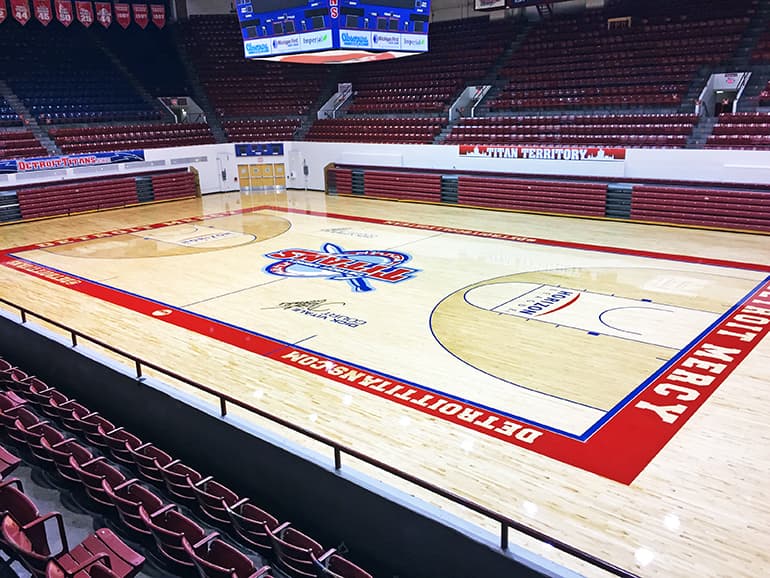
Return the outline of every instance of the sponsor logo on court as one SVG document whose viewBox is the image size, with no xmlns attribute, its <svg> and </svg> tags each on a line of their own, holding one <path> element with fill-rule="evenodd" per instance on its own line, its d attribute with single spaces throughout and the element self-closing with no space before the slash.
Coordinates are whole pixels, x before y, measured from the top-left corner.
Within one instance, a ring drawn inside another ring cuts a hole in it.
<svg viewBox="0 0 770 578">
<path fill-rule="evenodd" d="M 332 243 L 325 243 L 320 250 L 294 248 L 268 253 L 267 257 L 278 261 L 265 267 L 266 272 L 277 276 L 301 278 L 326 278 L 330 280 L 341 280 L 347 282 L 355 292 L 363 292 L 375 290 L 369 281 L 377 281 L 394 284 L 411 278 L 420 270 L 402 265 L 412 258 L 404 253 L 385 250 L 360 250 L 346 251 L 339 246 Z"/>
<path fill-rule="evenodd" d="M 353 237 L 360 238 L 372 239 L 377 237 L 376 234 L 363 231 L 356 230 L 348 227 L 340 227 L 334 228 L 321 229 L 321 232 L 330 233 L 340 235 Z"/>
<path fill-rule="evenodd" d="M 515 300 L 507 309 L 515 311 L 520 315 L 530 317 L 538 317 L 556 311 L 574 303 L 580 296 L 579 292 L 572 290 L 546 286 L 535 292 Z"/>
<path fill-rule="evenodd" d="M 326 299 L 316 299 L 314 300 L 291 302 L 281 302 L 277 306 L 263 308 L 263 310 L 278 309 L 286 310 L 323 320 L 342 325 L 355 328 L 367 323 L 364 320 L 334 312 L 334 308 L 344 307 L 347 303 L 340 301 L 330 301 Z"/>
</svg>

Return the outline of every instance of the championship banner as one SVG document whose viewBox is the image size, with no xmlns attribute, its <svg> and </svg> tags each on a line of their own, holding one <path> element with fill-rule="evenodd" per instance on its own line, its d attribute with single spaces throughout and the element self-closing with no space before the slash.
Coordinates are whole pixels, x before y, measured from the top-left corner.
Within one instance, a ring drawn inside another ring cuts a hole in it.
<svg viewBox="0 0 770 578">
<path fill-rule="evenodd" d="M 144 150 L 128 150 L 129 151 L 95 153 L 54 157 L 43 157 L 37 158 L 0 161 L 0 174 L 21 173 L 99 165 L 144 161 Z"/>
<path fill-rule="evenodd" d="M 7 15 L 7 9 L 6 0 L 0 0 L 0 23 L 1 23 L 6 19 Z"/>
<path fill-rule="evenodd" d="M 623 161 L 626 157 L 626 149 L 622 148 L 587 147 L 563 147 L 517 146 L 469 145 L 459 145 L 459 152 L 461 156 L 485 158 L 506 159 L 542 160 L 571 161 L 608 162 Z"/>
<path fill-rule="evenodd" d="M 166 16 L 165 11 L 165 5 L 161 4 L 151 4 L 150 7 L 152 21 L 157 28 L 163 28 L 165 25 Z"/>
<path fill-rule="evenodd" d="M 108 2 L 95 2 L 95 15 L 96 19 L 103 27 L 107 28 L 111 25 L 112 21 L 112 4 Z"/>
<path fill-rule="evenodd" d="M 115 3 L 114 6 L 115 19 L 122 28 L 126 29 L 130 24 L 131 20 L 130 9 L 130 5 L 125 3 Z"/>
<path fill-rule="evenodd" d="M 56 15 L 58 20 L 66 27 L 70 26 L 73 21 L 73 9 L 71 0 L 56 0 Z"/>
<path fill-rule="evenodd" d="M 45 26 L 49 24 L 53 18 L 51 7 L 51 0 L 33 0 L 33 8 L 36 19 Z"/>
<path fill-rule="evenodd" d="M 11 8 L 13 16 L 20 24 L 25 25 L 29 21 L 31 16 L 30 11 L 28 0 L 11 0 Z"/>
<path fill-rule="evenodd" d="M 135 23 L 143 29 L 145 29 L 148 24 L 149 20 L 148 13 L 148 8 L 146 4 L 133 4 L 132 7 L 133 7 L 134 19 Z"/>
<path fill-rule="evenodd" d="M 78 0 L 76 3 L 77 19 L 83 25 L 88 28 L 92 25 L 94 21 L 93 6 L 91 0 L 86 1 Z"/>
</svg>

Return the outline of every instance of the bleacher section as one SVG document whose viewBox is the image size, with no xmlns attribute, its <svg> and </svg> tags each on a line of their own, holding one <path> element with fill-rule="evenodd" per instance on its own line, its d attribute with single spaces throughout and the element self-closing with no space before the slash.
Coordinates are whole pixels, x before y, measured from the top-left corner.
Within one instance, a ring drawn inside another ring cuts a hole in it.
<svg viewBox="0 0 770 578">
<path fill-rule="evenodd" d="M 501 56 L 514 34 L 514 25 L 509 21 L 490 22 L 487 17 L 453 21 L 433 24 L 430 29 L 430 53 L 403 59 L 346 66 L 342 74 L 344 82 L 352 82 L 354 93 L 353 101 L 349 113 L 411 113 L 442 112 L 450 103 L 452 98 L 467 85 L 482 80 L 489 71 L 493 63 Z"/>
<path fill-rule="evenodd" d="M 53 22 L 46 28 L 33 19 L 23 26 L 9 19 L 3 23 L 0 38 L 0 75 L 33 115 L 43 123 L 128 121 L 160 119 L 160 114 L 151 103 L 145 102 L 135 91 L 128 80 L 94 44 L 87 30 L 81 26 L 71 26 L 68 30 Z"/>
<path fill-rule="evenodd" d="M 267 140 L 292 140 L 301 123 L 300 118 L 295 117 L 291 118 L 250 120 L 246 119 L 225 121 L 223 124 L 223 128 L 230 142 L 237 142 Z"/>
<path fill-rule="evenodd" d="M 16 191 L 22 218 L 26 219 L 60 215 L 134 205 L 140 202 L 137 190 L 137 176 L 124 176 L 32 185 L 17 187 Z M 149 175 L 152 179 L 152 200 L 163 200 L 195 196 L 198 191 L 195 174 L 185 171 L 171 171 L 164 173 Z"/>
<path fill-rule="evenodd" d="M 669 148 L 674 147 L 684 147 L 697 119 L 695 115 L 672 113 L 668 114 L 594 115 L 575 115 L 545 116 L 541 115 L 484 117 L 464 119 L 453 127 L 443 144 L 539 144 L 584 145 Z"/>
<path fill-rule="evenodd" d="M 221 117 L 247 117 L 304 115 L 319 98 L 323 82 L 329 71 L 324 66 L 292 65 L 269 62 L 257 62 L 246 60 L 243 55 L 242 40 L 236 17 L 232 15 L 218 16 L 194 16 L 179 25 L 186 49 L 196 68 L 202 85 L 213 107 Z"/>
<path fill-rule="evenodd" d="M 431 144 L 447 122 L 443 117 L 359 117 L 355 116 L 336 119 L 329 119 L 319 120 L 315 122 L 305 138 L 311 141 L 342 142 L 393 143 L 410 144 Z"/>
<path fill-rule="evenodd" d="M 332 166 L 327 169 L 327 193 L 427 202 L 561 215 L 603 217 L 608 215 L 609 182 L 602 179 L 584 179 L 566 176 L 560 179 L 534 176 L 526 177 L 501 174 L 464 173 L 377 167 Z M 628 178 L 630 211 L 625 217 L 640 221 L 748 231 L 770 232 L 770 190 L 766 185 L 722 187 L 715 184 L 685 184 L 677 186 L 662 183 L 636 182 Z M 453 181 L 453 193 L 445 195 L 445 181 Z"/>
<path fill-rule="evenodd" d="M 707 141 L 706 148 L 719 148 L 765 150 L 770 148 L 770 113 L 749 112 L 751 113 L 726 113 L 719 116 L 718 121 Z"/>
<path fill-rule="evenodd" d="M 122 64 L 142 85 L 153 96 L 183 96 L 191 93 L 186 76 L 171 35 L 168 28 L 158 29 L 154 26 L 150 26 L 143 30 L 136 27 L 130 27 L 125 30 L 121 29 L 96 27 L 95 34 L 113 54 L 117 56 Z"/>
<path fill-rule="evenodd" d="M 21 124 L 21 119 L 3 96 L 0 96 L 0 127 L 17 126 Z"/>
<path fill-rule="evenodd" d="M 117 125 L 94 127 L 70 128 L 52 128 L 49 133 L 63 153 L 72 154 L 77 153 L 185 146 L 205 144 L 213 144 L 215 140 L 208 125 L 201 123 L 196 124 L 163 124 Z"/>
<path fill-rule="evenodd" d="M 30 158 L 43 156 L 47 156 L 48 152 L 32 133 L 28 131 L 0 131 L 0 159 Z"/>
<path fill-rule="evenodd" d="M 372 578 L 370 574 L 331 548 L 326 548 L 288 522 L 279 523 L 275 517 L 221 483 L 174 458 L 157 445 L 143 442 L 138 436 L 71 398 L 61 391 L 0 358 L 0 435 L 31 455 L 51 473 L 57 475 L 65 486 L 79 488 L 88 499 L 89 506 L 108 515 L 117 531 L 144 547 L 152 543 L 153 559 L 172 575 L 189 575 L 194 569 L 200 576 L 238 578 L 269 578 L 270 566 L 262 565 L 263 555 L 272 560 L 281 571 L 294 578 Z M 40 576 L 55 555 L 41 548 L 40 557 L 28 553 L 36 543 L 42 543 L 42 533 L 28 530 L 38 524 L 39 513 L 35 510 L 20 521 L 19 512 L 31 512 L 29 508 L 2 509 L 3 532 L 0 547 L 7 547 Z M 127 547 L 114 534 L 98 530 L 97 535 L 109 546 L 110 576 L 132 577 L 136 574 L 146 558 Z M 13 454 L 3 451 L 0 456 L 7 456 L 7 472 L 18 465 Z M 7 484 L 0 484 L 0 505 L 12 504 L 10 499 L 4 500 Z M 61 564 L 72 564 L 72 559 L 65 559 Z M 95 545 L 97 555 L 104 547 Z M 31 539 L 7 540 L 19 536 Z M 52 578 L 63 574 L 49 573 Z M 6 533 L 9 526 L 16 531 Z"/>
<path fill-rule="evenodd" d="M 626 2 L 599 12 L 593 12 L 545 21 L 532 31 L 502 69 L 500 74 L 508 82 L 490 105 L 491 110 L 588 108 L 625 106 L 678 107 L 699 67 L 722 63 L 732 55 L 749 21 L 756 0 L 744 0 L 728 3 L 719 0 L 671 2 L 667 0 L 655 0 L 641 3 Z M 628 28 L 610 28 L 608 18 L 630 16 Z"/>
</svg>

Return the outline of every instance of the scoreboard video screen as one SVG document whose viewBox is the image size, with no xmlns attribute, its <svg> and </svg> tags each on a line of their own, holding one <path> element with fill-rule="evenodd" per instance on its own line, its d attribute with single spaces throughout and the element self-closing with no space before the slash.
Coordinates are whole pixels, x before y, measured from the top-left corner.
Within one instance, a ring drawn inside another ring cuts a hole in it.
<svg viewBox="0 0 770 578">
<path fill-rule="evenodd" d="M 237 12 L 241 28 L 246 58 L 282 60 L 296 62 L 341 63 L 399 57 L 428 51 L 428 34 L 430 10 L 430 0 L 236 0 Z"/>
</svg>

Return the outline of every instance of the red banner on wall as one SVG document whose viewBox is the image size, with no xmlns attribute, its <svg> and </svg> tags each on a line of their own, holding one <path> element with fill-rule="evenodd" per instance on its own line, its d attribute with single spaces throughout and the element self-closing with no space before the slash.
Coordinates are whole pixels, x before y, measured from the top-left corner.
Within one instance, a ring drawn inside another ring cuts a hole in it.
<svg viewBox="0 0 770 578">
<path fill-rule="evenodd" d="M 42 24 L 46 26 L 50 23 L 53 18 L 51 7 L 51 0 L 33 0 L 33 8 L 35 16 Z"/>
<path fill-rule="evenodd" d="M 28 0 L 11 0 L 11 8 L 13 17 L 21 24 L 24 25 L 29 21 L 31 16 L 30 11 Z"/>
<path fill-rule="evenodd" d="M 161 4 L 151 4 L 150 6 L 152 21 L 158 28 L 163 28 L 165 25 L 166 16 L 165 9 L 165 5 Z"/>
<path fill-rule="evenodd" d="M 56 0 L 56 14 L 57 18 L 64 26 L 68 27 L 73 21 L 73 11 L 72 4 L 71 0 Z"/>
<path fill-rule="evenodd" d="M 524 146 L 466 145 L 460 145 L 459 152 L 460 156 L 506 159 L 548 160 L 565 161 L 590 161 L 594 162 L 609 161 L 623 161 L 626 156 L 626 150 L 622 148 L 584 147 L 558 147 Z"/>
<path fill-rule="evenodd" d="M 1 23 L 6 19 L 7 15 L 7 9 L 6 0 L 0 0 L 0 23 Z"/>
<path fill-rule="evenodd" d="M 107 28 L 111 25 L 112 21 L 112 4 L 108 2 L 95 2 L 95 18 L 103 27 Z"/>
<path fill-rule="evenodd" d="M 149 19 L 148 12 L 148 8 L 146 4 L 133 4 L 132 7 L 133 7 L 134 19 L 135 23 L 143 29 L 148 25 Z"/>
<path fill-rule="evenodd" d="M 114 3 L 114 11 L 115 19 L 121 27 L 126 28 L 130 25 L 131 20 L 130 11 L 130 5 L 125 3 Z"/>
<path fill-rule="evenodd" d="M 94 21 L 93 6 L 91 1 L 77 0 L 76 5 L 77 19 L 86 27 L 90 27 Z"/>
</svg>

